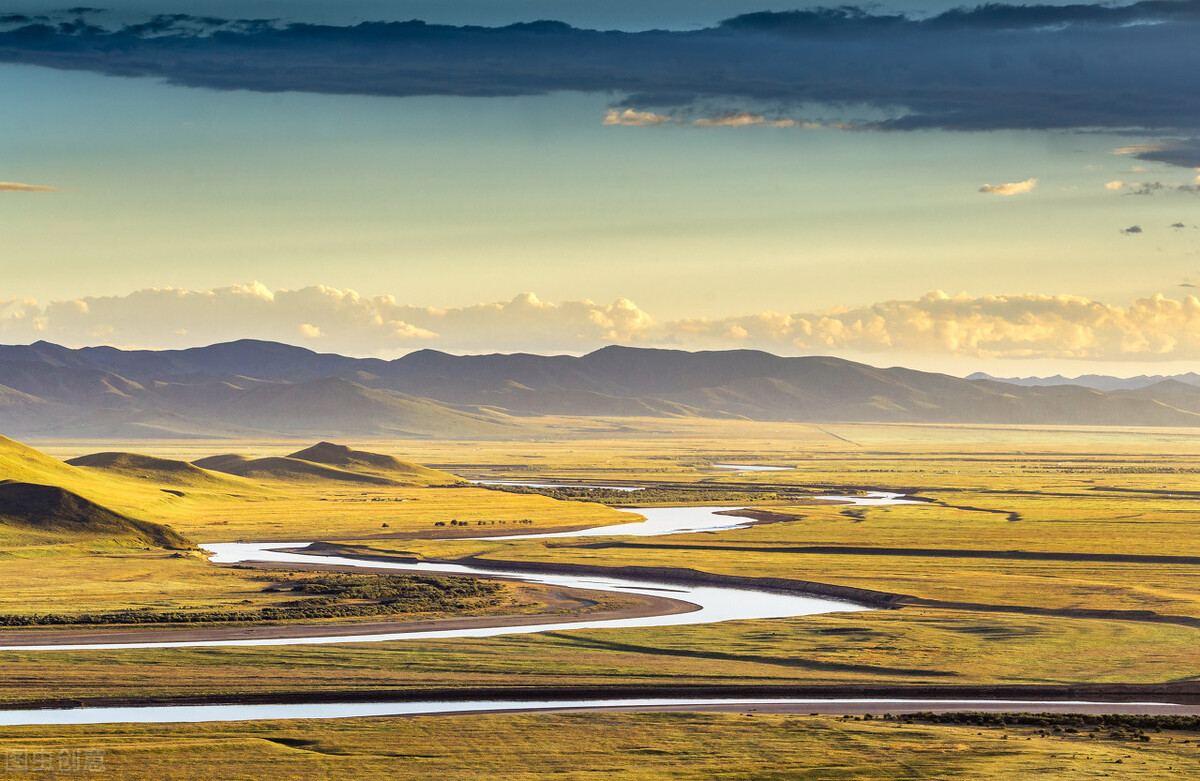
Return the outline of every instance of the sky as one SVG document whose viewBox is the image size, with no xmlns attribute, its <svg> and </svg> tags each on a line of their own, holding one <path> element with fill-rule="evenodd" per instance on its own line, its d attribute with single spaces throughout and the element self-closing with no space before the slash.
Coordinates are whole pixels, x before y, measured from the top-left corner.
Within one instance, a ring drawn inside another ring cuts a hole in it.
<svg viewBox="0 0 1200 781">
<path fill-rule="evenodd" d="M 823 354 L 960 374 L 1172 373 L 1195 370 L 1200 354 L 1200 113 L 1200 1 L 1162 0 L 1126 5 L 986 6 L 908 2 L 813 11 L 794 2 L 511 0 L 378 1 L 125 0 L 84 12 L 41 0 L 0 4 L 0 342 L 167 348 L 246 337 L 274 339 L 323 351 L 390 357 L 429 347 L 455 352 L 584 352 L 612 343 L 697 349 L 755 348 L 788 355 Z"/>
</svg>

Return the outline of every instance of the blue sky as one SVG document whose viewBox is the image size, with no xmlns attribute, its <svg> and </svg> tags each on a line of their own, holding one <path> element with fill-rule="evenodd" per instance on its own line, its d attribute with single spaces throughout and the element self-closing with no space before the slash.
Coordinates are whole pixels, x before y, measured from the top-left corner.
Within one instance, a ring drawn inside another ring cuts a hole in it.
<svg viewBox="0 0 1200 781">
<path fill-rule="evenodd" d="M 833 352 L 878 363 L 905 361 L 962 373 L 999 361 L 1064 367 L 1172 365 L 1196 359 L 1181 334 L 1193 327 L 1185 299 L 1200 278 L 1198 171 L 1170 155 L 1191 154 L 1190 104 L 1163 100 L 1195 76 L 1181 71 L 1148 81 L 1130 54 L 1124 91 L 1109 100 L 1178 124 L 1170 128 L 1121 128 L 1126 115 L 1093 114 L 1104 127 L 1020 127 L 1064 116 L 1040 94 L 992 113 L 984 103 L 966 103 L 921 130 L 877 130 L 871 123 L 914 114 L 903 106 L 748 97 L 726 90 L 700 101 L 591 88 L 502 96 L 321 94 L 319 88 L 264 92 L 261 77 L 222 90 L 101 74 L 110 64 L 91 60 L 68 71 L 23 62 L 19 51 L 0 66 L 0 182 L 56 189 L 0 191 L 0 229 L 5 234 L 0 338 L 12 342 L 43 336 L 69 342 L 173 347 L 236 334 L 240 309 L 227 310 L 234 332 L 198 323 L 158 323 L 149 311 L 117 322 L 49 316 L 53 302 L 93 302 L 87 310 L 136 312 L 136 291 L 169 289 L 214 297 L 255 280 L 267 291 L 329 289 L 416 308 L 384 335 L 350 327 L 345 303 L 287 316 L 270 328 L 246 314 L 244 333 L 351 352 L 393 354 L 432 345 L 461 350 L 584 350 L 613 341 L 698 347 L 752 346 L 784 353 Z M 338 26 L 373 18 L 496 25 L 517 19 L 556 18 L 581 27 L 696 29 L 741 12 L 783 8 L 762 3 L 404 3 L 321 3 L 286 3 L 291 18 Z M 486 330 L 473 340 L 414 311 L 500 307 L 526 291 L 538 296 L 538 327 Z M 139 20 L 142 10 L 247 18 L 279 15 L 280 2 L 132 3 L 87 18 L 112 28 Z M 845 312 L 874 312 L 883 324 L 851 336 L 748 327 L 744 318 L 779 313 L 810 319 Z M 918 339 L 888 318 L 927 316 L 917 301 L 935 289 L 977 301 L 935 339 Z M 1082 325 L 1096 342 L 1054 347 L 1072 316 L 1036 302 L 1064 297 L 1092 301 L 1121 315 Z M 570 302 L 620 302 L 633 302 L 645 327 L 629 330 L 569 322 Z M 1180 304 L 1178 316 L 1131 320 L 1118 335 L 1103 330 L 1158 293 Z M 1086 50 L 1074 76 L 1063 77 L 1082 102 L 1093 96 Z M 1125 333 L 1153 322 L 1173 331 L 1138 346 Z M 996 127 L 956 128 L 965 110 Z M 968 340 L 943 333 L 960 327 L 984 329 Z M 23 3 L 13 12 L 42 12 L 51 4 Z M 886 6 L 937 13 L 944 5 Z M 983 318 L 987 296 L 1006 303 Z M 436 90 L 460 90 L 443 75 Z M 1052 315 L 1054 328 L 1029 324 Z"/>
</svg>

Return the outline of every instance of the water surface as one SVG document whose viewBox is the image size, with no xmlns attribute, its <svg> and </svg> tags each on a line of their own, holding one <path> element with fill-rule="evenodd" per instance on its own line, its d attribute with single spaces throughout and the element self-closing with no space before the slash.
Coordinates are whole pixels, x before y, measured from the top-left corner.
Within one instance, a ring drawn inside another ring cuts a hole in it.
<svg viewBox="0 0 1200 781">
<path fill-rule="evenodd" d="M 898 713 L 940 710 L 1032 711 L 1138 713 L 1153 710 L 1160 713 L 1192 713 L 1196 706 L 1152 702 L 1110 703 L 1093 701 L 975 700 L 753 698 L 654 698 L 626 699 L 614 698 L 585 700 L 502 700 L 347 703 L 155 706 L 16 710 L 0 711 L 0 726 L 37 725 L 73 725 L 127 723 L 190 723 L 228 721 L 323 719 L 436 714 L 472 714 L 511 711 L 528 711 L 689 708 L 697 709 L 737 706 L 770 708 L 784 706 L 796 711 L 801 709 L 828 713 L 845 711 Z"/>
</svg>

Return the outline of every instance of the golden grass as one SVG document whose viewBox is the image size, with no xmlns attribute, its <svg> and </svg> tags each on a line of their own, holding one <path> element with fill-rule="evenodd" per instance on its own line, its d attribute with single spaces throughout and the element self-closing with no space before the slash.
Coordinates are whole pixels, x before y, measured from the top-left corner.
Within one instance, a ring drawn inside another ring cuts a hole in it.
<svg viewBox="0 0 1200 781">
<path fill-rule="evenodd" d="M 929 610 L 829 614 L 793 619 L 615 631 L 598 629 L 474 639 L 401 641 L 311 646 L 189 648 L 104 651 L 0 652 L 0 691 L 8 704 L 50 698 L 125 697 L 136 698 L 219 693 L 225 695 L 475 687 L 527 687 L 533 690 L 583 685 L 817 685 L 824 684 L 925 685 L 1111 682 L 1150 683 L 1194 677 L 1196 630 L 1174 626 Z"/>
<path fill-rule="evenodd" d="M 1043 735 L 1033 727 L 977 727 L 916 724 L 819 716 L 666 713 L 650 714 L 597 713 L 354 719 L 328 721 L 0 728 L 5 748 L 40 757 L 42 752 L 91 750 L 107 774 L 128 779 L 371 779 L 383 777 L 457 779 L 611 778 L 644 781 L 655 779 L 847 779 L 973 778 L 979 780 L 1025 778 L 1083 779 L 1106 775 L 1129 779 L 1187 778 L 1200 774 L 1195 734 L 1161 732 L 1145 743 L 1091 738 L 1081 735 Z"/>
<path fill-rule="evenodd" d="M 1200 593 L 1194 565 L 777 553 L 737 548 L 815 545 L 1200 555 L 1200 527 L 1194 520 L 1200 431 L 1042 428 L 874 426 L 632 421 L 630 436 L 536 442 L 399 442 L 355 445 L 467 475 L 763 483 L 788 483 L 821 492 L 835 489 L 916 489 L 939 506 L 849 509 L 806 505 L 770 507 L 796 520 L 717 534 L 680 535 L 647 542 L 714 546 L 717 550 L 554 547 L 549 541 L 478 542 L 375 539 L 368 544 L 440 558 L 481 552 L 495 558 L 692 567 L 716 572 L 782 576 L 961 601 L 1102 609 L 1138 609 L 1200 617 Z M 306 647 L 0 655 L 0 678 L 7 700 L 32 699 L 54 691 L 66 696 L 132 696 L 208 690 L 259 692 L 351 688 L 595 683 L 1052 682 L 1175 680 L 1195 675 L 1196 630 L 1177 626 L 904 608 L 892 611 L 614 633 L 605 630 L 473 640 Z M 628 516 L 602 506 L 473 489 L 366 489 L 270 486 L 242 494 L 186 491 L 182 498 L 136 484 L 101 484 L 119 510 L 169 524 L 198 540 L 349 538 L 396 532 L 428 533 L 436 521 L 508 521 L 507 532 L 625 521 Z M 152 605 L 154 599 L 236 601 L 241 584 L 190 559 L 158 560 L 149 554 L 107 551 L 90 579 L 84 563 L 48 564 L 26 592 L 42 602 L 68 592 L 72 600 Z M 228 443 L 145 443 L 138 448 L 162 456 L 190 458 L 238 449 Z M 20 601 L 28 562 L 0 558 L 0 589 Z M 789 464 L 792 471 L 733 475 L 710 471 L 712 462 Z M 278 455 L 298 449 L 292 442 L 243 445 L 249 455 Z M 59 443 L 56 456 L 78 455 L 85 447 Z M 56 593 L 55 579 L 77 581 Z"/>
</svg>

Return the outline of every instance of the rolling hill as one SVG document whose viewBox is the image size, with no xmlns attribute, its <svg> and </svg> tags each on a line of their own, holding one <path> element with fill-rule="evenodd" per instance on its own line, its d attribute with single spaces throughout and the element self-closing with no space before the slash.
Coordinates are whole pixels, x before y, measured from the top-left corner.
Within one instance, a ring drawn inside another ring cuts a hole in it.
<svg viewBox="0 0 1200 781">
<path fill-rule="evenodd" d="M 377 485 L 396 485 L 392 480 L 371 474 L 363 474 L 287 457 L 272 457 L 252 458 L 235 454 L 223 454 L 196 460 L 193 465 L 203 469 L 234 475 L 256 481 L 296 483 L 311 483 L 326 482 Z"/>
<path fill-rule="evenodd" d="M 325 441 L 284 456 L 253 458 L 234 453 L 203 458 L 192 463 L 125 452 L 100 452 L 61 462 L 17 441 L 0 436 L 0 536 L 12 544 L 27 545 L 104 539 L 154 547 L 189 548 L 193 545 L 166 525 L 141 519 L 175 523 L 197 513 L 223 512 L 231 502 L 273 501 L 290 497 L 288 488 L 319 492 L 327 488 L 417 488 L 466 484 L 456 476 L 384 454 L 364 451 Z"/>
<path fill-rule="evenodd" d="M 361 474 L 373 474 L 406 485 L 444 485 L 466 482 L 452 474 L 399 459 L 389 455 L 351 449 L 349 447 L 328 442 L 321 442 L 313 446 L 290 454 L 288 458 L 332 467 Z"/>
<path fill-rule="evenodd" d="M 233 478 L 229 475 L 203 469 L 187 462 L 153 457 L 135 453 L 115 452 L 103 452 L 66 460 L 68 465 L 150 482 L 161 485 L 195 488 L 235 490 L 253 488 L 252 484 Z"/>
<path fill-rule="evenodd" d="M 2 482 L 0 486 L 0 524 L 70 541 L 76 541 L 82 538 L 103 538 L 164 548 L 185 550 L 196 548 L 193 543 L 167 526 L 133 519 L 101 506 L 59 486 L 17 482 Z"/>
<path fill-rule="evenodd" d="M 448 485 L 464 482 L 456 476 L 382 454 L 353 450 L 348 447 L 327 442 L 323 442 L 289 455 L 252 458 L 237 454 L 223 454 L 200 459 L 189 465 L 197 471 L 218 472 L 259 481 L 271 481 L 312 483 L 325 481 L 387 486 L 413 486 Z"/>
</svg>

